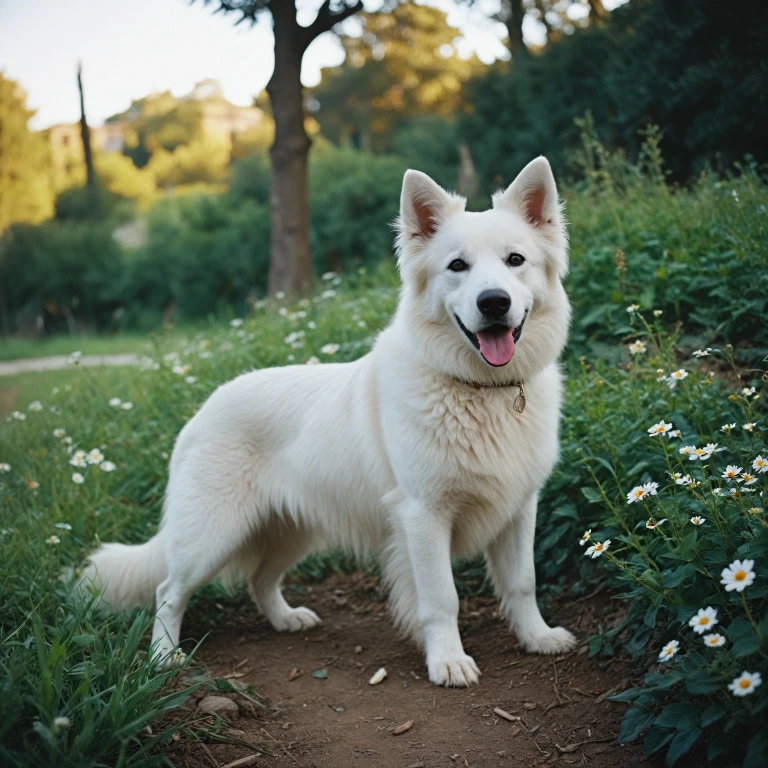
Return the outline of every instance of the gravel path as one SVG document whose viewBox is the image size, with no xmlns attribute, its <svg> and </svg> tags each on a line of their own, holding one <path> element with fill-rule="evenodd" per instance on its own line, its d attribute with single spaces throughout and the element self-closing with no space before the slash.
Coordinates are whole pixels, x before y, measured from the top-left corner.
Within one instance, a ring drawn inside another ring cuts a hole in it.
<svg viewBox="0 0 768 768">
<path fill-rule="evenodd" d="M 24 359 L 0 362 L 0 377 L 32 372 L 40 372 L 63 369 L 69 367 L 69 355 L 57 355 L 41 358 Z M 131 353 L 123 354 L 101 355 L 87 355 L 82 357 L 79 362 L 80 366 L 88 367 L 134 365 L 138 364 L 139 356 Z"/>
</svg>

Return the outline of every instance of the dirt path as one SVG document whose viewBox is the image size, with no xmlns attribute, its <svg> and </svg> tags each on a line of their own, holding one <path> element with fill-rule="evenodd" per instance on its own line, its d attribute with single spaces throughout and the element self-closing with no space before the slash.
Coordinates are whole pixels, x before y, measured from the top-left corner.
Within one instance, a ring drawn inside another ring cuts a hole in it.
<svg viewBox="0 0 768 768">
<path fill-rule="evenodd" d="M 32 372 L 40 372 L 64 369 L 69 367 L 69 355 L 55 355 L 47 357 L 24 359 L 0 362 L 0 377 Z M 86 355 L 80 358 L 79 365 L 85 367 L 137 365 L 140 356 L 130 353 L 122 354 L 98 355 Z"/>
<path fill-rule="evenodd" d="M 466 651 L 473 655 L 484 674 L 479 686 L 463 690 L 435 688 L 426 679 L 421 653 L 393 629 L 383 602 L 375 602 L 376 586 L 374 578 L 360 574 L 330 579 L 288 599 L 315 609 L 324 619 L 324 626 L 301 635 L 277 635 L 251 606 L 243 605 L 236 615 L 221 615 L 218 627 L 196 622 L 193 610 L 184 634 L 198 638 L 211 632 L 197 657 L 215 674 L 241 685 L 249 683 L 276 711 L 264 715 L 235 694 L 229 694 L 241 710 L 230 722 L 229 735 L 255 746 L 179 744 L 169 755 L 175 765 L 190 768 L 219 766 L 260 753 L 251 765 L 282 765 L 300 768 L 431 768 L 439 766 L 523 766 L 588 763 L 596 768 L 656 765 L 643 756 L 639 746 L 623 747 L 617 744 L 618 725 L 625 707 L 603 700 L 609 692 L 628 687 L 631 674 L 625 661 L 588 659 L 584 649 L 559 657 L 525 655 L 496 613 L 496 600 L 478 597 L 462 602 L 462 630 Z M 608 602 L 598 599 L 554 607 L 550 616 L 584 637 L 606 620 Z M 368 685 L 369 678 L 383 665 L 389 676 L 378 686 Z M 396 736 L 394 728 L 412 719 L 412 728 Z M 516 719 L 510 721 L 493 712 L 499 707 Z"/>
</svg>

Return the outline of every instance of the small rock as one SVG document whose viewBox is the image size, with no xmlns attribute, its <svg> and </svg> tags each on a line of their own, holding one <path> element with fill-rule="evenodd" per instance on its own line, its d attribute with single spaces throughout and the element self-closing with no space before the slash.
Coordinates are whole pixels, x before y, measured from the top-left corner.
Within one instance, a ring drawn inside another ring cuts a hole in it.
<svg viewBox="0 0 768 768">
<path fill-rule="evenodd" d="M 493 711 L 497 716 L 506 720 L 513 722 L 519 721 L 522 719 L 518 716 L 512 715 L 508 712 L 496 706 Z"/>
<path fill-rule="evenodd" d="M 239 712 L 237 704 L 232 700 L 226 697 L 220 696 L 207 696 L 202 699 L 198 705 L 198 711 L 202 713 L 215 714 L 222 717 L 231 716 L 237 716 Z"/>
<path fill-rule="evenodd" d="M 387 677 L 387 673 L 386 669 L 382 667 L 378 669 L 370 679 L 369 682 L 370 685 L 377 685 L 383 681 Z"/>
<path fill-rule="evenodd" d="M 405 732 L 411 729 L 414 724 L 414 720 L 409 720 L 396 727 L 393 731 L 393 735 L 400 735 Z"/>
<path fill-rule="evenodd" d="M 289 673 L 288 677 L 288 681 L 292 681 L 301 676 L 302 672 L 297 668 L 293 668 Z"/>
<path fill-rule="evenodd" d="M 359 654 L 363 652 L 363 648 L 361 645 L 357 645 L 356 647 L 355 645 L 354 652 L 357 654 Z"/>
</svg>

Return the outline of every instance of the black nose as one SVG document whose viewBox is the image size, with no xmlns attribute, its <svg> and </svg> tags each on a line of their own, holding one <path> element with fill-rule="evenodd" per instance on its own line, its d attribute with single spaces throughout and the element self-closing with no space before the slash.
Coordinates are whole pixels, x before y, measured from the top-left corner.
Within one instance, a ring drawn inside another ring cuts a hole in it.
<svg viewBox="0 0 768 768">
<path fill-rule="evenodd" d="M 511 304 L 510 296 L 504 291 L 499 289 L 490 289 L 482 292 L 477 299 L 477 305 L 481 313 L 487 317 L 494 319 L 501 319 L 508 311 Z"/>
</svg>

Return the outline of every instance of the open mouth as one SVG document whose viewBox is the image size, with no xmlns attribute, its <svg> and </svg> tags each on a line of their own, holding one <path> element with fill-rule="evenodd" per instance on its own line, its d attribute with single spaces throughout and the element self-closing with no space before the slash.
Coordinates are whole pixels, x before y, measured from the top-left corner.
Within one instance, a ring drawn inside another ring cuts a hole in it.
<svg viewBox="0 0 768 768">
<path fill-rule="evenodd" d="M 511 328 L 503 324 L 495 323 L 476 333 L 471 332 L 462 322 L 458 315 L 454 315 L 458 325 L 473 345 L 480 353 L 486 363 L 494 367 L 502 367 L 510 361 L 515 352 L 515 346 L 521 337 L 523 326 L 528 315 L 527 309 L 519 327 Z"/>
</svg>

